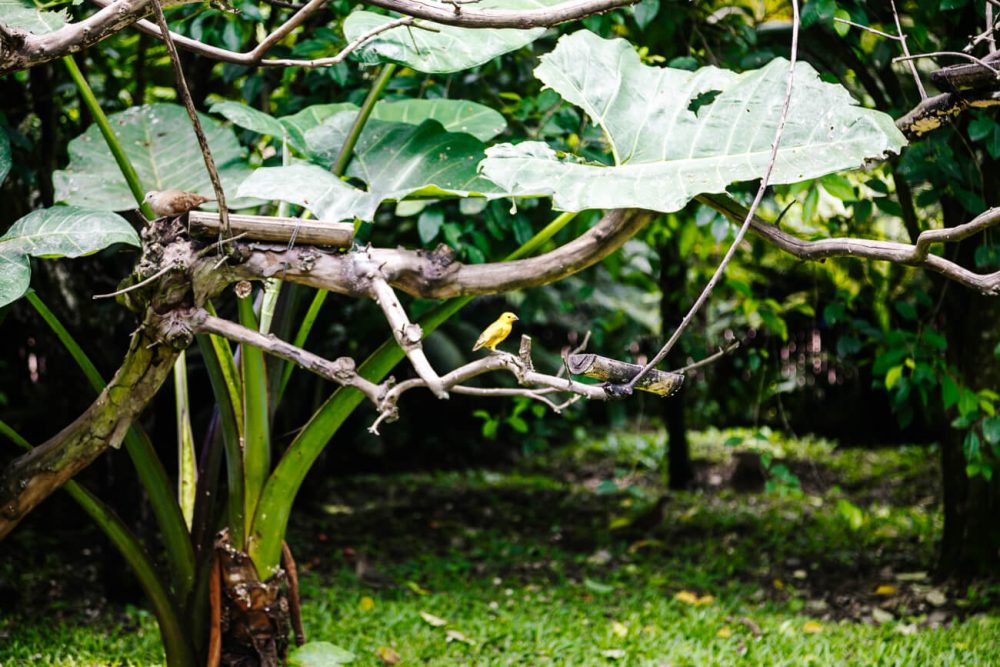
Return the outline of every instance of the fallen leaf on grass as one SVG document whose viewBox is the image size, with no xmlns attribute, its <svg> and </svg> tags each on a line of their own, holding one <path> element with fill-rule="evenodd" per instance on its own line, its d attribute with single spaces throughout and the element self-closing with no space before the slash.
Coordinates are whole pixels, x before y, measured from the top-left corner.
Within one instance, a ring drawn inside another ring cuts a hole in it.
<svg viewBox="0 0 1000 667">
<path fill-rule="evenodd" d="M 462 633 L 456 630 L 450 629 L 446 631 L 446 643 L 451 643 L 449 642 L 456 641 L 463 642 L 470 645 L 474 645 L 475 642 Z"/>
<path fill-rule="evenodd" d="M 374 652 L 385 665 L 395 665 L 401 661 L 401 657 L 399 653 L 391 647 L 385 646 L 381 646 Z"/>
<path fill-rule="evenodd" d="M 926 600 L 933 606 L 938 607 L 945 605 L 947 602 L 947 596 L 941 591 L 937 589 L 933 589 L 925 595 Z"/>
<path fill-rule="evenodd" d="M 823 632 L 823 626 L 821 623 L 814 621 L 808 621 L 802 625 L 802 632 L 809 634 L 817 634 Z"/>
<path fill-rule="evenodd" d="M 729 626 L 724 626 L 718 630 L 716 634 L 717 638 L 728 638 L 732 636 L 732 631 Z"/>
<path fill-rule="evenodd" d="M 875 595 L 880 596 L 890 596 L 895 595 L 898 591 L 897 587 L 893 585 L 889 584 L 880 584 L 875 591 Z"/>
<path fill-rule="evenodd" d="M 346 664 L 354 661 L 356 656 L 351 652 L 329 642 L 320 641 L 306 643 L 292 650 L 288 656 L 288 666 L 293 667 L 330 667 L 336 665 Z"/>
<path fill-rule="evenodd" d="M 607 594 L 614 591 L 614 586 L 604 584 L 589 578 L 585 578 L 583 583 L 586 589 L 598 594 Z"/>
<path fill-rule="evenodd" d="M 419 614 L 424 621 L 430 625 L 434 627 L 441 627 L 447 625 L 448 621 L 447 620 L 424 611 L 420 611 Z"/>
<path fill-rule="evenodd" d="M 917 572 L 901 573 L 896 574 L 895 577 L 898 581 L 920 581 L 928 578 L 928 573 L 924 571 L 915 571 Z"/>
<path fill-rule="evenodd" d="M 359 601 L 359 608 L 363 611 L 371 611 L 375 606 L 375 602 L 373 598 L 369 596 L 363 596 Z"/>
<path fill-rule="evenodd" d="M 772 583 L 773 587 L 778 590 L 782 590 L 786 587 L 784 583 L 781 579 L 775 578 Z"/>
<path fill-rule="evenodd" d="M 714 600 L 714 596 L 709 595 L 699 596 L 691 591 L 682 590 L 675 594 L 674 599 L 683 603 L 696 606 L 701 606 L 711 604 Z"/>
<path fill-rule="evenodd" d="M 611 629 L 613 634 L 618 637 L 625 638 L 628 634 L 628 627 L 624 624 L 618 621 L 613 621 L 611 625 Z"/>
<path fill-rule="evenodd" d="M 410 580 L 405 582 L 406 587 L 414 593 L 418 595 L 424 596 L 429 594 L 428 590 L 420 586 L 417 582 Z"/>
<path fill-rule="evenodd" d="M 621 649 L 611 649 L 607 650 L 601 651 L 601 655 L 606 658 L 614 660 L 618 660 L 623 658 L 626 656 L 626 652 Z"/>
<path fill-rule="evenodd" d="M 878 607 L 874 607 L 871 611 L 872 618 L 877 623 L 881 625 L 891 622 L 895 618 L 892 613 Z"/>
<path fill-rule="evenodd" d="M 661 546 L 663 544 L 661 540 L 653 539 L 644 539 L 633 543 L 627 549 L 628 553 L 634 554 L 643 549 Z"/>
</svg>

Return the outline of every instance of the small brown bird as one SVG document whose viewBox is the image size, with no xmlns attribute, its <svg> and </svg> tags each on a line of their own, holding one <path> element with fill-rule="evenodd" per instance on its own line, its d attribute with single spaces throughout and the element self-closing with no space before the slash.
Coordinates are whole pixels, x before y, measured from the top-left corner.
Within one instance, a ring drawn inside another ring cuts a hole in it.
<svg viewBox="0 0 1000 667">
<path fill-rule="evenodd" d="M 503 313 L 500 317 L 483 331 L 472 350 L 476 351 L 484 347 L 495 352 L 496 346 L 502 342 L 511 332 L 513 323 L 519 319 L 514 313 L 508 311 Z"/>
<path fill-rule="evenodd" d="M 157 217 L 173 217 L 178 216 L 198 207 L 204 203 L 215 199 L 205 197 L 199 194 L 173 189 L 160 191 L 149 191 L 144 198 L 144 202 L 148 203 Z"/>
</svg>

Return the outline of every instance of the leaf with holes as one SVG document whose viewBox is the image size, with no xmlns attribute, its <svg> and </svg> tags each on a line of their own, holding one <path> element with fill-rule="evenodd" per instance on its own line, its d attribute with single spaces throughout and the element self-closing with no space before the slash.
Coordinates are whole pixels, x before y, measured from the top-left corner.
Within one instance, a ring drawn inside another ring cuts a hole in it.
<svg viewBox="0 0 1000 667">
<path fill-rule="evenodd" d="M 555 50 L 544 57 L 534 74 L 568 101 L 582 108 L 605 133 L 614 163 L 610 166 L 559 154 L 544 143 L 502 144 L 489 149 L 480 171 L 504 189 L 526 196 L 552 196 L 556 209 L 571 210 L 634 207 L 669 212 L 678 210 L 697 194 L 723 192 L 731 183 L 761 178 L 767 167 L 787 84 L 788 62 L 777 58 L 761 69 L 738 73 L 711 67 L 692 71 L 644 66 L 631 45 L 622 39 L 606 40 L 584 30 L 561 38 Z M 794 88 L 788 116 L 771 179 L 772 184 L 796 182 L 860 166 L 865 160 L 900 151 L 906 141 L 887 114 L 859 107 L 842 86 L 823 82 L 809 64 L 799 63 L 795 70 Z"/>
<path fill-rule="evenodd" d="M 0 307 L 21 297 L 29 289 L 30 267 L 28 256 L 43 257 L 75 257 L 91 254 L 115 243 L 122 243 L 135 246 L 140 245 L 138 236 L 132 227 L 122 217 L 107 211 L 87 209 L 70 206 L 59 206 L 34 211 L 15 222 L 0 239 Z"/>
<path fill-rule="evenodd" d="M 207 194 L 212 193 L 212 186 L 189 118 L 183 107 L 171 104 L 154 104 L 130 108 L 125 111 L 109 116 L 109 121 L 127 156 L 137 171 L 144 190 L 176 189 Z M 65 170 L 54 172 L 55 200 L 70 204 L 104 210 L 123 210 L 135 208 L 135 201 L 119 168 L 98 129 L 95 123 L 69 144 L 70 162 Z M 199 115 L 226 193 L 233 192 L 250 171 L 243 159 L 242 150 L 232 130 L 207 116 Z M 235 209 L 253 203 L 234 200 L 228 204 Z"/>
<path fill-rule="evenodd" d="M 354 52 L 354 57 L 367 64 L 397 63 L 425 73 L 447 73 L 460 71 L 483 64 L 496 57 L 526 46 L 543 35 L 545 28 L 521 29 L 481 29 L 463 28 L 424 21 L 418 23 L 429 27 L 429 31 L 417 27 L 400 26 L 380 33 Z M 351 41 L 398 18 L 365 11 L 354 11 L 344 22 L 344 36 Z M 476 10 L 499 9 L 513 10 L 534 9 L 558 4 L 563 0 L 483 0 L 475 4 Z"/>
</svg>

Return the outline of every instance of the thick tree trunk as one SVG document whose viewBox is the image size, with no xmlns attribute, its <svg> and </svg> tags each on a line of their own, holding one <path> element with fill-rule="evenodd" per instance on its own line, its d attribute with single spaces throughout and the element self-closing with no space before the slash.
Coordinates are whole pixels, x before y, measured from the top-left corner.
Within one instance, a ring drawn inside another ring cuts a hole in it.
<svg viewBox="0 0 1000 667">
<path fill-rule="evenodd" d="M 661 402 L 662 408 L 661 414 L 666 426 L 668 439 L 665 472 L 665 480 L 670 490 L 688 489 L 694 480 L 694 475 L 686 433 L 685 402 L 686 388 L 682 387 L 667 400 Z M 677 243 L 679 234 L 675 233 L 659 245 L 661 302 L 660 306 L 663 337 L 677 325 L 685 314 L 686 294 L 685 289 L 687 265 L 680 253 Z M 668 364 L 675 368 L 683 366 L 678 344 L 667 357 Z"/>
<path fill-rule="evenodd" d="M 965 431 L 947 427 L 942 438 L 941 457 L 944 500 L 944 527 L 938 565 L 939 575 L 963 578 L 995 574 L 1000 568 L 1000 522 L 996 519 L 1000 513 L 1000 470 L 994 472 L 992 482 L 979 477 L 969 478 L 966 473 L 966 462 L 963 450 Z M 946 284 L 942 305 L 948 342 L 948 361 L 960 371 L 964 384 L 971 389 L 1000 389 L 1000 365 L 993 353 L 1000 341 L 1000 300 Z M 964 221 L 966 214 L 955 202 L 944 200 L 945 224 L 949 226 Z M 957 251 L 959 260 L 973 265 L 975 248 L 982 240 L 977 237 L 961 243 Z M 986 170 L 987 183 L 998 183 L 995 170 Z"/>
</svg>

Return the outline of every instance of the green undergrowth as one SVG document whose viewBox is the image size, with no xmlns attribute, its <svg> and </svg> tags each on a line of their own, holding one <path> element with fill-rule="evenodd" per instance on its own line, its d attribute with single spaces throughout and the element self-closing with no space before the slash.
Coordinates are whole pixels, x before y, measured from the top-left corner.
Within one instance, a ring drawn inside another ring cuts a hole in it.
<svg viewBox="0 0 1000 667">
<path fill-rule="evenodd" d="M 996 613 L 997 589 L 982 585 L 961 588 L 934 582 L 929 575 L 941 526 L 935 452 L 930 448 L 838 449 L 829 441 L 786 438 L 768 431 L 711 431 L 692 438 L 699 484 L 693 491 L 663 495 L 655 465 L 662 452 L 662 432 L 618 432 L 528 462 L 516 471 L 466 471 L 336 479 L 296 519 L 288 536 L 301 570 L 305 628 L 309 639 L 330 641 L 354 653 L 356 665 L 382 665 L 394 653 L 410 665 L 831 665 L 1000 664 L 1000 619 Z M 157 663 L 155 624 L 148 614 L 134 609 L 46 624 L 45 609 L 29 610 L 0 622 L 0 665 L 141 665 Z M 735 452 L 758 452 L 770 477 L 760 493 L 738 493 L 730 487 Z"/>
</svg>

